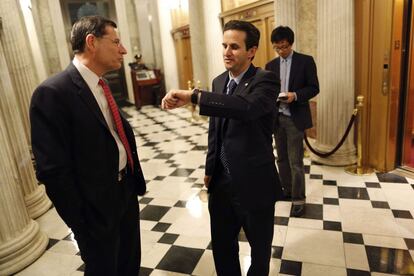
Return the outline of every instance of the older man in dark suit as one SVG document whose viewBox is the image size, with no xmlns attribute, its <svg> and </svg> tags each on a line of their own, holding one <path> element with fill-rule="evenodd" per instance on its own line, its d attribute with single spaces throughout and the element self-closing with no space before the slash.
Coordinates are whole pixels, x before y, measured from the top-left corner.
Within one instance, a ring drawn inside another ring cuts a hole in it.
<svg viewBox="0 0 414 276">
<path fill-rule="evenodd" d="M 43 82 L 35 91 L 32 97 L 30 109 L 30 117 L 32 129 L 32 145 L 37 167 L 37 178 L 46 185 L 46 190 L 58 213 L 73 232 L 85 264 L 85 275 L 138 275 L 140 264 L 139 207 L 136 196 L 145 192 L 146 186 L 136 151 L 136 145 L 132 129 L 126 120 L 121 116 L 108 86 L 101 76 L 107 72 L 120 68 L 126 51 L 119 39 L 115 23 L 99 16 L 90 16 L 82 18 L 74 24 L 71 34 L 71 42 L 75 57 L 67 69 Z"/>
<path fill-rule="evenodd" d="M 241 275 L 238 251 L 238 234 L 242 226 L 251 247 L 251 264 L 247 275 L 268 275 L 274 220 L 274 203 L 281 194 L 281 189 L 275 164 L 272 146 L 272 130 L 276 96 L 279 89 L 279 83 L 271 72 L 261 70 L 251 64 L 257 50 L 260 34 L 257 28 L 250 23 L 242 21 L 231 21 L 225 24 L 223 32 L 223 55 L 226 71 L 213 80 L 212 93 L 198 90 L 189 91 L 179 90 L 171 90 L 162 101 L 163 107 L 169 109 L 179 107 L 190 102 L 200 105 L 200 114 L 210 116 L 209 127 L 205 183 L 209 192 L 209 208 L 211 224 L 212 247 L 216 270 L 218 276 Z"/>
<path fill-rule="evenodd" d="M 280 176 L 285 198 L 291 199 L 293 203 L 292 214 L 297 217 L 303 215 L 305 210 L 305 183 L 303 157 L 304 157 L 303 145 L 304 131 L 308 128 L 312 127 L 312 121 L 310 109 L 308 101 L 319 93 L 319 86 L 315 62 L 311 56 L 292 51 L 292 46 L 294 42 L 294 33 L 289 27 L 279 26 L 271 33 L 271 41 L 275 50 L 280 55 L 268 63 L 265 68 L 276 73 L 276 78 L 281 80 L 281 88 L 276 105 L 277 109 L 275 121 L 274 134 L 277 152 L 278 155 L 277 160 Z"/>
</svg>

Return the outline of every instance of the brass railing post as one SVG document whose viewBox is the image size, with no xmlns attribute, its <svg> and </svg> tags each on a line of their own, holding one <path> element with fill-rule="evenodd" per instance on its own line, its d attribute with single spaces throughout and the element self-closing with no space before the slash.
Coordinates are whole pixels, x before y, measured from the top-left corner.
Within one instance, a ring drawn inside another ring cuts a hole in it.
<svg viewBox="0 0 414 276">
<path fill-rule="evenodd" d="M 358 96 L 357 97 L 357 104 L 355 109 L 354 110 L 354 115 L 356 112 L 357 118 L 356 116 L 357 122 L 357 164 L 346 168 L 345 171 L 348 173 L 355 175 L 368 175 L 373 173 L 374 171 L 372 168 L 368 167 L 364 167 L 363 162 L 362 135 L 362 131 L 363 105 L 364 96 L 360 95 Z"/>
<path fill-rule="evenodd" d="M 187 86 L 188 90 L 192 90 L 193 88 L 193 84 L 191 80 L 188 80 L 187 82 Z"/>
<path fill-rule="evenodd" d="M 199 109 L 197 105 L 192 105 L 191 112 L 191 122 L 194 123 L 199 123 L 200 117 L 199 113 Z M 199 79 L 196 83 L 195 88 L 200 89 L 201 87 L 201 83 Z"/>
</svg>

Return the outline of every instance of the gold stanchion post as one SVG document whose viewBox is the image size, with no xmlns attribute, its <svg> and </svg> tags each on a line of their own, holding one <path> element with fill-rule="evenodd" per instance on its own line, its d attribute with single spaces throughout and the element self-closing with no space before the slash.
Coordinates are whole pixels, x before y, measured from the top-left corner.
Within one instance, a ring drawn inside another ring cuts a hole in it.
<svg viewBox="0 0 414 276">
<path fill-rule="evenodd" d="M 187 86 L 188 90 L 192 90 L 193 88 L 193 84 L 191 80 L 188 80 L 187 82 Z"/>
<path fill-rule="evenodd" d="M 191 103 L 189 108 L 191 113 L 191 117 L 187 119 L 192 123 L 195 123 L 197 121 L 195 117 L 196 107 L 196 105 L 192 104 Z M 188 80 L 187 84 L 188 88 L 189 91 L 190 89 L 190 92 L 194 88 L 192 80 Z"/>
<path fill-rule="evenodd" d="M 357 97 L 357 106 L 356 104 L 357 117 L 357 164 L 346 168 L 345 171 L 350 174 L 357 175 L 368 175 L 373 173 L 374 171 L 372 168 L 368 167 L 364 167 L 362 163 L 363 163 L 362 138 L 362 126 L 363 108 L 363 104 L 364 96 L 360 95 L 358 96 Z"/>
</svg>

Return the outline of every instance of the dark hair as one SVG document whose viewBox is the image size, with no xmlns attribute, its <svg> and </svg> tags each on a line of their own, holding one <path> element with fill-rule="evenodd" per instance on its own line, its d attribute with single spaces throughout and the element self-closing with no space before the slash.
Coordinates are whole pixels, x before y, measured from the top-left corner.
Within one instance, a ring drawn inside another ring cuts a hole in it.
<svg viewBox="0 0 414 276">
<path fill-rule="evenodd" d="M 291 46 L 294 42 L 294 32 L 287 26 L 279 26 L 273 30 L 271 36 L 271 41 L 272 43 L 276 43 L 280 42 L 286 39 Z"/>
<path fill-rule="evenodd" d="M 245 38 L 246 50 L 248 50 L 254 46 L 258 47 L 260 38 L 260 32 L 254 25 L 250 23 L 245 21 L 235 20 L 231 20 L 225 24 L 223 29 L 223 33 L 228 30 L 237 30 L 242 31 L 246 33 L 246 40 Z"/>
<path fill-rule="evenodd" d="M 85 39 L 88 34 L 92 34 L 97 37 L 101 37 L 106 34 L 105 29 L 107 26 L 111 26 L 117 28 L 116 23 L 112 21 L 101 16 L 94 15 L 96 16 L 86 16 L 81 18 L 75 22 L 72 28 L 71 33 L 70 39 L 72 48 L 74 54 L 81 53 L 84 51 L 85 45 Z"/>
</svg>

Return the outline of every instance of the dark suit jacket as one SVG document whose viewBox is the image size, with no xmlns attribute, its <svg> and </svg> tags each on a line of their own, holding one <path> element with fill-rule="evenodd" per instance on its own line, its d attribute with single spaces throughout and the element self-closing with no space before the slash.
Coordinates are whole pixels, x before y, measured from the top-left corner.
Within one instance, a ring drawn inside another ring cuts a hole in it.
<svg viewBox="0 0 414 276">
<path fill-rule="evenodd" d="M 91 91 L 72 62 L 67 69 L 43 82 L 34 92 L 31 102 L 30 111 L 32 146 L 36 162 L 36 174 L 39 181 L 45 184 L 47 193 L 54 204 L 58 213 L 69 227 L 79 231 L 88 231 L 95 236 L 104 236 L 113 230 L 119 220 L 120 215 L 130 199 L 138 194 L 142 195 L 147 189 L 138 158 L 133 131 L 128 122 L 122 117 L 123 124 L 133 155 L 135 168 L 133 173 L 127 173 L 125 186 L 121 194 L 118 186 L 119 155 L 117 145 L 109 129 L 98 105 Z"/>
<path fill-rule="evenodd" d="M 208 151 L 206 159 L 206 175 L 212 176 L 209 188 L 209 192 L 214 192 L 218 162 L 221 162 L 218 156 L 222 138 L 220 129 L 222 118 L 228 118 L 224 126 L 225 130 L 224 144 L 227 158 L 229 162 L 229 168 L 233 183 L 236 187 L 242 205 L 249 209 L 256 209 L 274 204 L 281 194 L 281 190 L 272 147 L 272 132 L 276 95 L 280 85 L 273 73 L 259 69 L 251 65 L 231 97 L 223 93 L 229 78 L 227 71 L 215 78 L 212 85 L 213 92 L 202 92 L 200 100 L 200 114 L 210 116 L 208 139 Z"/>
<path fill-rule="evenodd" d="M 292 61 L 289 79 L 289 85 L 288 87 L 290 92 L 296 92 L 297 100 L 289 104 L 292 119 L 296 127 L 300 130 L 304 130 L 312 127 L 312 118 L 308 101 L 319 93 L 319 84 L 317 74 L 316 64 L 311 56 L 305 55 L 300 53 L 294 52 L 292 56 Z M 280 57 L 278 57 L 266 64 L 266 70 L 275 72 L 277 79 L 280 80 Z"/>
</svg>

